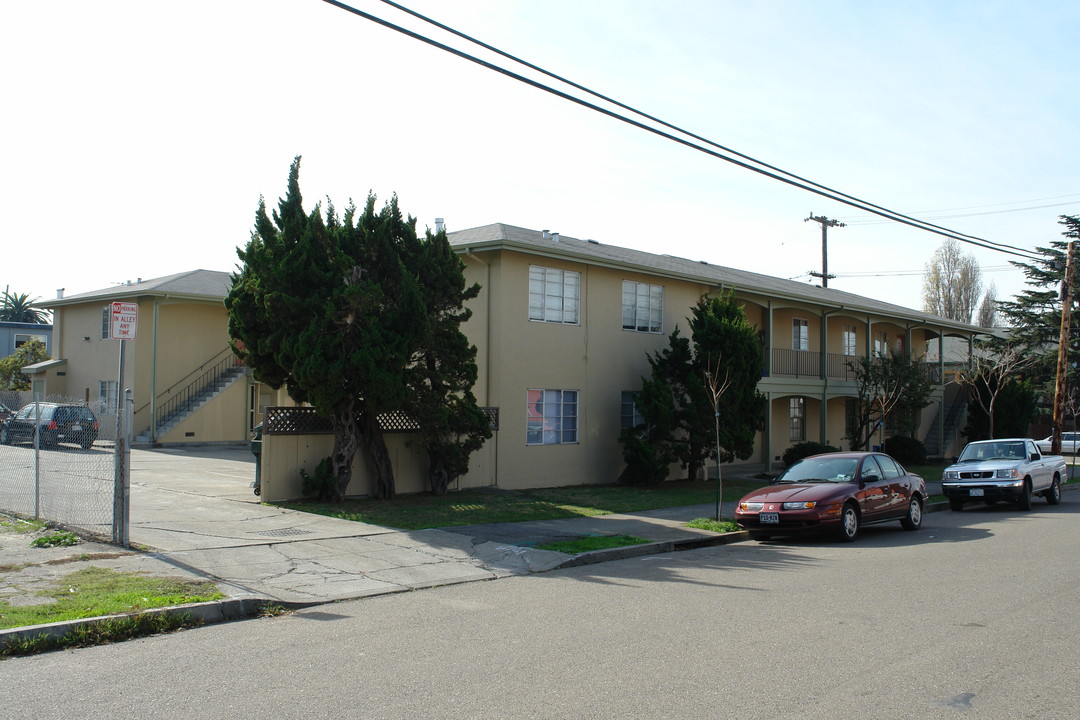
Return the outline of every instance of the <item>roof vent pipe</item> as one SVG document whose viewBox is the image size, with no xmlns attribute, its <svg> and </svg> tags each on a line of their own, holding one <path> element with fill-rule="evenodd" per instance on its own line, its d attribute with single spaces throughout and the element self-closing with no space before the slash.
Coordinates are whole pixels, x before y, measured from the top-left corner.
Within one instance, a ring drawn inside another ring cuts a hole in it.
<svg viewBox="0 0 1080 720">
<path fill-rule="evenodd" d="M 65 289 L 66 288 L 60 288 L 56 290 L 57 295 L 56 298 L 58 299 L 62 299 L 64 295 Z"/>
<path fill-rule="evenodd" d="M 542 237 L 545 241 L 546 240 L 550 239 L 550 233 L 548 229 L 543 229 L 542 232 Z"/>
<path fill-rule="evenodd" d="M 552 232 L 552 239 L 555 243 L 560 241 L 560 233 L 556 232 Z"/>
<path fill-rule="evenodd" d="M 438 217 L 435 220 L 435 225 L 436 233 L 440 233 L 444 231 L 445 225 L 444 218 Z"/>
</svg>

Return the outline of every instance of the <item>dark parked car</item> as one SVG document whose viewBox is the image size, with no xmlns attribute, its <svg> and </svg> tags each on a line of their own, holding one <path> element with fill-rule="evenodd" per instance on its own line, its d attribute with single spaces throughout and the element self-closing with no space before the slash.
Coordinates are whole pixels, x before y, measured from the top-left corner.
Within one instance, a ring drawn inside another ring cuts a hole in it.
<svg viewBox="0 0 1080 720">
<path fill-rule="evenodd" d="M 751 492 L 741 499 L 736 507 L 735 520 L 740 527 L 749 531 L 752 538 L 762 540 L 778 535 L 834 531 L 841 541 L 851 542 L 856 538 L 862 525 L 898 520 L 906 530 L 914 530 L 920 528 L 927 495 L 924 479 L 909 473 L 891 457 L 882 453 L 852 452 L 817 455 L 806 458 L 788 468 L 770 485 Z"/>
<path fill-rule="evenodd" d="M 81 405 L 40 402 L 27 404 L 5 423 L 0 435 L 0 439 L 6 444 L 13 444 L 23 442 L 33 444 L 35 440 L 35 427 L 40 432 L 39 447 L 55 447 L 61 443 L 76 444 L 88 450 L 97 439 L 99 427 L 97 420 L 89 408 Z"/>
</svg>

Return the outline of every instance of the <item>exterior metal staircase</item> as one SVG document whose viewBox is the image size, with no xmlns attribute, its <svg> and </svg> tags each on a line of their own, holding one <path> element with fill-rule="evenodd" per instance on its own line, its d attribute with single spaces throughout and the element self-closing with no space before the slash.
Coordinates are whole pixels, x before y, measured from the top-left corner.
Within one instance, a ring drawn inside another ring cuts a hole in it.
<svg viewBox="0 0 1080 720">
<path fill-rule="evenodd" d="M 238 380 L 245 376 L 246 369 L 233 354 L 231 349 L 227 348 L 179 381 L 184 382 L 190 378 L 190 382 L 178 389 L 176 385 L 158 396 L 156 410 L 157 437 L 160 438 L 203 407 Z M 152 434 L 151 427 L 147 427 L 134 439 L 133 444 L 145 445 L 152 442 Z"/>
<path fill-rule="evenodd" d="M 933 457 L 943 457 L 944 453 L 955 434 L 966 422 L 967 410 L 967 399 L 962 395 L 954 399 L 943 408 L 939 410 L 926 435 L 923 440 L 927 455 Z M 941 447 L 941 437 L 945 438 L 945 447 Z M 944 433 L 939 432 L 944 422 Z"/>
</svg>

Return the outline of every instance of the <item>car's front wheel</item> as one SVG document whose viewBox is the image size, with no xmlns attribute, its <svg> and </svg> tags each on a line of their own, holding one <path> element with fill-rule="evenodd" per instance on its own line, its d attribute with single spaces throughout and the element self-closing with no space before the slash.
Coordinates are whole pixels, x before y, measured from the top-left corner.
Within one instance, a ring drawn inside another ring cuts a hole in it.
<svg viewBox="0 0 1080 720">
<path fill-rule="evenodd" d="M 860 520 L 858 510 L 854 503 L 848 503 L 843 508 L 841 514 L 841 522 L 838 531 L 838 538 L 843 542 L 852 542 L 857 538 L 860 527 Z"/>
<path fill-rule="evenodd" d="M 1019 506 L 1021 510 L 1030 510 L 1032 506 L 1031 491 L 1031 484 L 1025 479 L 1018 501 Z"/>
<path fill-rule="evenodd" d="M 1060 477 L 1055 476 L 1051 486 L 1045 493 L 1045 497 L 1049 505 L 1056 505 L 1060 503 L 1061 495 Z"/>
<path fill-rule="evenodd" d="M 907 515 L 901 521 L 902 527 L 907 530 L 917 530 L 921 525 L 923 513 L 922 502 L 920 498 L 916 497 L 912 497 L 909 502 Z"/>
</svg>

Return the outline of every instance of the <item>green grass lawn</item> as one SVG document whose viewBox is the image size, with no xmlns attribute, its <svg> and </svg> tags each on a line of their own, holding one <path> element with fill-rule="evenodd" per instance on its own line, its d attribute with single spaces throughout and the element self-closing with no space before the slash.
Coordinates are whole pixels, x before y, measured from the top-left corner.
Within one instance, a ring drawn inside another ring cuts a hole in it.
<svg viewBox="0 0 1080 720">
<path fill-rule="evenodd" d="M 8 602 L 0 600 L 0 629 L 103 616 L 224 598 L 213 583 L 147 576 L 131 573 L 122 573 L 108 569 L 91 567 L 67 575 L 41 596 L 53 599 L 49 604 L 12 606 Z"/>
<path fill-rule="evenodd" d="M 472 489 L 453 492 L 441 498 L 426 494 L 402 495 L 392 500 L 359 499 L 337 504 L 310 502 L 280 503 L 281 507 L 400 529 L 421 529 L 474 524 L 528 521 L 592 516 L 716 502 L 716 481 L 710 480 L 701 482 L 673 481 L 650 487 L 631 487 L 619 485 L 586 485 L 526 490 Z M 751 490 L 761 486 L 765 481 L 724 480 L 723 485 L 723 500 L 735 501 Z"/>
<path fill-rule="evenodd" d="M 597 550 L 644 544 L 650 543 L 648 539 L 627 535 L 615 535 L 611 536 L 589 536 L 574 540 L 561 541 L 538 545 L 538 549 L 555 551 L 570 554 L 578 554 Z"/>
</svg>

